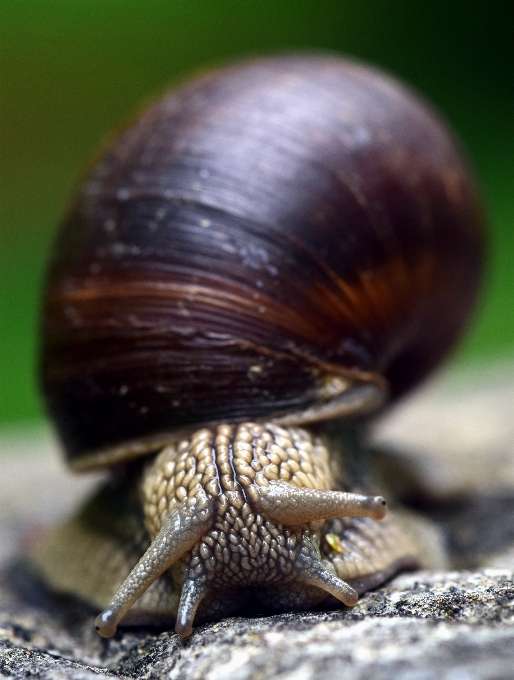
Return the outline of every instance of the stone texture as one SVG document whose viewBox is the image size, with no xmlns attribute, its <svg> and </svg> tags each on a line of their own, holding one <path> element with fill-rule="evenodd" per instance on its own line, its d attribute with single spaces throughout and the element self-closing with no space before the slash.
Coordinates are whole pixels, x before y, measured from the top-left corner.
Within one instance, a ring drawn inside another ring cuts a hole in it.
<svg viewBox="0 0 514 680">
<path fill-rule="evenodd" d="M 418 506 L 446 531 L 455 571 L 443 573 L 420 572 L 400 575 L 385 587 L 364 595 L 354 609 L 288 614 L 264 618 L 231 618 L 196 628 L 191 638 L 183 640 L 173 633 L 138 629 L 121 631 L 111 640 L 100 639 L 92 627 L 92 614 L 76 601 L 49 595 L 19 556 L 41 532 L 69 511 L 97 480 L 72 478 L 61 468 L 49 433 L 12 434 L 1 437 L 0 551 L 0 675 L 17 678 L 90 678 L 102 675 L 126 678 L 174 678 L 216 680 L 276 679 L 308 680 L 321 678 L 425 680 L 500 680 L 514 677 L 514 450 L 514 374 L 513 365 L 436 383 L 374 428 L 374 442 L 399 452 L 401 461 L 414 477 L 422 471 L 427 481 L 419 483 Z"/>
<path fill-rule="evenodd" d="M 184 641 L 173 633 L 154 634 L 145 630 L 123 631 L 110 640 L 100 639 L 92 629 L 91 621 L 71 603 L 28 605 L 16 597 L 2 597 L 0 669 L 7 676 L 25 678 L 29 671 L 42 678 L 64 677 L 87 678 L 100 674 L 152 679 L 163 678 L 219 680 L 243 680 L 257 678 L 303 679 L 308 680 L 337 677 L 348 679 L 381 678 L 467 680 L 473 678 L 512 678 L 514 670 L 514 590 L 512 570 L 486 570 L 478 573 L 457 572 L 442 574 L 417 573 L 398 577 L 388 587 L 365 595 L 353 610 L 291 614 L 262 618 L 234 618 L 198 627 L 190 638 Z"/>
</svg>

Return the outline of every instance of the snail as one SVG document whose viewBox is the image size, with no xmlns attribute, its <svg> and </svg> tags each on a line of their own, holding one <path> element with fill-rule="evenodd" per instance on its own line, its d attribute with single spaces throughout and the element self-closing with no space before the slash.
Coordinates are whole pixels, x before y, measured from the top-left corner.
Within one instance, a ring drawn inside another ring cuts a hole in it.
<svg viewBox="0 0 514 680">
<path fill-rule="evenodd" d="M 475 303 L 482 265 L 483 216 L 473 177 L 456 141 L 432 108 L 404 85 L 374 68 L 334 56 L 298 54 L 249 60 L 203 74 L 155 102 L 118 133 L 95 160 L 66 212 L 50 264 L 43 311 L 42 380 L 46 403 L 73 469 L 82 471 L 110 467 L 111 479 L 76 516 L 48 537 L 34 558 L 50 587 L 79 596 L 101 612 L 95 622 L 100 635 L 113 636 L 119 624 L 173 626 L 182 637 L 191 634 L 193 624 L 235 613 L 249 600 L 276 611 L 304 609 L 336 600 L 352 607 L 360 594 L 402 570 L 427 563 L 414 518 L 400 509 L 388 511 L 360 437 L 360 424 L 415 386 L 438 365 L 459 336 Z"/>
</svg>

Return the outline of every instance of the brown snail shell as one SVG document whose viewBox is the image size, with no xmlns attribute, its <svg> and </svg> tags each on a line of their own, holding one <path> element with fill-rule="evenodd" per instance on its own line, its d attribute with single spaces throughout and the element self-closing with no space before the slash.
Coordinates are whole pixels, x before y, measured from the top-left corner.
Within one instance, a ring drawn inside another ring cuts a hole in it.
<svg viewBox="0 0 514 680">
<path fill-rule="evenodd" d="M 95 163 L 72 202 L 59 235 L 49 273 L 43 320 L 43 385 L 46 401 L 73 467 L 80 469 L 128 460 L 159 449 L 207 425 L 214 442 L 225 422 L 235 438 L 238 423 L 275 423 L 271 427 L 298 425 L 370 412 L 414 386 L 440 362 L 460 334 L 475 300 L 481 271 L 482 216 L 472 176 L 451 133 L 426 103 L 398 82 L 367 66 L 333 57 L 295 55 L 250 61 L 203 75 L 161 99 L 126 127 Z M 330 490 L 338 476 L 322 473 L 296 485 Z M 307 523 L 319 536 L 321 520 L 308 513 Z M 377 570 L 383 580 L 398 556 Z M 181 500 L 170 490 L 167 513 Z M 288 478 L 279 465 L 272 485 Z M 205 507 L 227 490 L 221 483 Z M 237 469 L 231 482 L 243 493 Z"/>
</svg>

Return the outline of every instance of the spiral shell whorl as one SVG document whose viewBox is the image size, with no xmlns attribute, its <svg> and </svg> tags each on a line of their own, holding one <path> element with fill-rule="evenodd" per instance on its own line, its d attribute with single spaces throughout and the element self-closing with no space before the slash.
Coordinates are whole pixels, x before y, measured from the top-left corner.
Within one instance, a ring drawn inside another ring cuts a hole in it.
<svg viewBox="0 0 514 680">
<path fill-rule="evenodd" d="M 456 339 L 473 303 L 481 268 L 481 213 L 466 163 L 443 123 L 417 96 L 391 78 L 359 64 L 323 56 L 294 56 L 251 61 L 206 75 L 161 99 L 124 130 L 93 168 L 71 206 L 54 252 L 45 307 L 44 385 L 47 399 L 71 460 L 80 463 L 88 453 L 148 442 L 163 433 L 225 422 L 260 421 L 327 405 L 327 383 L 373 384 L 380 393 L 402 394 L 435 366 Z"/>
</svg>

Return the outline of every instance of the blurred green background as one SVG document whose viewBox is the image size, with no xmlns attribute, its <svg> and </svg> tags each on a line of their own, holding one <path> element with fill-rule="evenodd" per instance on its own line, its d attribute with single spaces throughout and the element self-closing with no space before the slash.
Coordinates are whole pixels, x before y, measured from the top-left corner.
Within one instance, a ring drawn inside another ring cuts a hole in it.
<svg viewBox="0 0 514 680">
<path fill-rule="evenodd" d="M 339 51 L 379 64 L 411 83 L 441 109 L 462 138 L 481 179 L 490 225 L 489 266 L 483 299 L 472 331 L 460 349 L 457 360 L 463 363 L 483 361 L 514 352 L 514 187 L 513 177 L 514 139 L 514 52 L 507 3 L 465 0 L 418 2 L 414 0 L 0 0 L 0 331 L 0 425 L 33 420 L 43 415 L 35 384 L 37 314 L 45 261 L 59 215 L 79 170 L 105 134 L 148 98 L 194 69 L 233 57 L 280 50 L 315 48 Z"/>
</svg>

